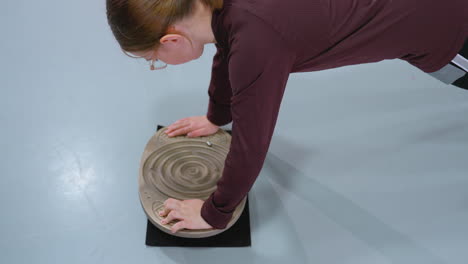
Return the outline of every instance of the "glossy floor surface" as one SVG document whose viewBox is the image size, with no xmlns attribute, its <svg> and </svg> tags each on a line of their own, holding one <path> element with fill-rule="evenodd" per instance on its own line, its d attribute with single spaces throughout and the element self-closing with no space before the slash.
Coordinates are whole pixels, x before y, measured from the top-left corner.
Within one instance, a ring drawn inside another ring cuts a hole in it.
<svg viewBox="0 0 468 264">
<path fill-rule="evenodd" d="M 157 124 L 167 125 L 182 117 L 205 114 L 208 100 L 207 91 L 214 46 L 208 46 L 200 60 L 150 73 L 146 64 L 127 57 L 119 49 L 106 23 L 104 1 L 44 1 L 6 0 L 0 10 L 0 27 L 2 32 L 0 70 L 0 176 L 0 263 L 263 263 L 313 263 L 400 264 L 465 263 L 468 257 L 468 91 L 444 84 L 402 61 L 388 61 L 310 73 L 291 74 L 270 150 L 263 169 L 250 194 L 252 248 L 151 248 L 144 245 L 146 219 L 139 202 L 137 181 L 139 161 L 146 142 L 156 130 Z"/>
</svg>

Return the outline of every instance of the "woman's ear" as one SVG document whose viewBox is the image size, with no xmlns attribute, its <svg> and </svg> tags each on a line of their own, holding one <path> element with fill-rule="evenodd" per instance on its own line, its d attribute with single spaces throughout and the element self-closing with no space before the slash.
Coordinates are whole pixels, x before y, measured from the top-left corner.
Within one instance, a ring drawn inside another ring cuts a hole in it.
<svg viewBox="0 0 468 264">
<path fill-rule="evenodd" d="M 169 44 L 169 42 L 176 43 L 181 41 L 182 40 L 182 36 L 178 34 L 167 34 L 160 39 L 160 43 L 163 44 Z"/>
<path fill-rule="evenodd" d="M 161 38 L 160 41 L 161 44 L 159 48 L 160 50 L 164 50 L 171 53 L 173 52 L 180 53 L 177 55 L 182 55 L 182 54 L 187 52 L 191 52 L 192 48 L 192 44 L 190 40 L 182 34 L 167 34 Z"/>
<path fill-rule="evenodd" d="M 160 44 L 158 48 L 158 58 L 168 64 L 176 65 L 187 62 L 194 59 L 195 53 L 190 39 L 187 38 L 184 34 L 176 33 L 168 33 L 160 39 Z"/>
</svg>

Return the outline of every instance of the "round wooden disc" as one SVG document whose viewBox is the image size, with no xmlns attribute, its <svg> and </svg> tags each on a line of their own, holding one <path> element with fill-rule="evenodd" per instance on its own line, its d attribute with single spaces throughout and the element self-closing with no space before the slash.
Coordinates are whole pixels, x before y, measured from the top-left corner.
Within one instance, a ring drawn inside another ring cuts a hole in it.
<svg viewBox="0 0 468 264">
<path fill-rule="evenodd" d="M 231 138 L 230 134 L 221 129 L 213 135 L 194 138 L 189 138 L 185 136 L 169 137 L 163 132 L 168 128 L 162 128 L 148 141 L 141 159 L 139 177 L 139 191 L 141 204 L 148 218 L 157 228 L 171 235 L 189 238 L 201 238 L 216 235 L 228 229 L 238 220 L 245 206 L 246 198 L 238 205 L 231 220 L 225 229 L 181 230 L 176 233 L 172 234 L 170 228 L 176 221 L 163 225 L 159 213 L 164 207 L 163 202 L 169 198 L 174 198 L 179 200 L 196 199 L 206 200 L 216 189 L 216 183 L 222 175 L 225 160 L 229 149 Z"/>
</svg>

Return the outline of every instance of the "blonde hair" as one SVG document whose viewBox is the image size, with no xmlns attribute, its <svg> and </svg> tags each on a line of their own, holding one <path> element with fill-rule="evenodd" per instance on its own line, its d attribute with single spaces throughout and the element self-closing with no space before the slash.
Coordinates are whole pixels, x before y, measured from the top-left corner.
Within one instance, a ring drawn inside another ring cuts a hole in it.
<svg viewBox="0 0 468 264">
<path fill-rule="evenodd" d="M 113 33 L 122 50 L 127 52 L 142 51 L 153 49 L 157 49 L 160 43 L 159 40 L 168 33 L 169 27 L 178 21 L 190 15 L 193 11 L 196 1 L 200 1 L 212 10 L 221 9 L 223 4 L 223 0 L 107 0 L 106 3 L 108 22 Z"/>
</svg>

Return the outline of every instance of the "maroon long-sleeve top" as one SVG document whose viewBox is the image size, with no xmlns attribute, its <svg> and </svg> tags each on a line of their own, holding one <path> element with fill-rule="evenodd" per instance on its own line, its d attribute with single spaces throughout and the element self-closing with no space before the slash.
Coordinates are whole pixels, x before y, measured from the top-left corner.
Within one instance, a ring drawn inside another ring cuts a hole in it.
<svg viewBox="0 0 468 264">
<path fill-rule="evenodd" d="M 203 204 L 201 214 L 205 221 L 216 228 L 225 228 L 232 216 L 232 212 L 250 190 L 262 168 L 274 130 L 284 91 L 290 73 L 322 70 L 348 65 L 381 61 L 387 59 L 403 59 L 426 72 L 436 71 L 448 64 L 461 48 L 468 35 L 468 0 L 255 0 L 225 0 L 222 9 L 214 11 L 211 24 L 216 41 L 217 52 L 214 57 L 209 92 L 209 103 L 207 117 L 212 123 L 220 126 L 232 122 L 232 140 L 222 176 L 217 185 L 217 189 Z"/>
</svg>

